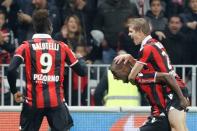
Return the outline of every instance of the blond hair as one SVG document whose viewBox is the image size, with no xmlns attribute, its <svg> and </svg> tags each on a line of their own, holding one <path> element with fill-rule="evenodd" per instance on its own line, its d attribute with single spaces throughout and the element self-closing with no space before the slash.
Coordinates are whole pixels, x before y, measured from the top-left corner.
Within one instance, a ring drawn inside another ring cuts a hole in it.
<svg viewBox="0 0 197 131">
<path fill-rule="evenodd" d="M 128 26 L 133 28 L 134 30 L 138 32 L 138 31 L 142 31 L 145 35 L 149 35 L 151 31 L 150 25 L 148 21 L 146 19 L 142 18 L 133 18 L 133 20 L 128 23 Z"/>
</svg>

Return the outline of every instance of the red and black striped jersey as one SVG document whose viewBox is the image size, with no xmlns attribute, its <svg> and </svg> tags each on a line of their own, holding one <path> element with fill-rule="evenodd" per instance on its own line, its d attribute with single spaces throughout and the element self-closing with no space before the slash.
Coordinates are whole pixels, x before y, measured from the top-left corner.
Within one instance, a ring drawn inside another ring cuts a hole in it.
<svg viewBox="0 0 197 131">
<path fill-rule="evenodd" d="M 31 106 L 38 108 L 52 107 L 56 107 L 61 104 L 64 98 L 63 93 L 64 68 L 65 64 L 72 66 L 76 64 L 78 61 L 71 49 L 64 43 L 53 40 L 49 35 L 45 34 L 44 39 L 42 35 L 40 37 L 37 33 L 33 38 L 32 40 L 26 41 L 25 41 L 16 49 L 15 56 L 18 56 L 22 58 L 24 62 L 25 66 L 26 84 L 26 90 L 25 94 L 28 100 L 28 104 Z"/>
<path fill-rule="evenodd" d="M 151 106 L 151 115 L 156 116 L 158 116 L 162 114 L 160 113 L 165 113 L 166 103 L 165 98 L 163 92 L 163 88 L 161 84 L 150 83 L 148 84 L 138 84 L 138 86 L 139 90 L 145 93 L 146 95 L 146 97 L 148 101 Z"/>
<path fill-rule="evenodd" d="M 147 95 L 146 96 L 148 101 L 151 106 L 151 114 L 154 116 L 158 116 L 162 113 L 165 113 L 166 103 L 163 91 L 163 85 L 159 84 L 155 84 L 155 80 L 156 72 L 150 72 L 146 71 L 146 72 L 141 73 L 140 72 L 136 78 L 136 80 L 138 87 L 141 92 L 145 92 L 143 93 Z"/>
<path fill-rule="evenodd" d="M 146 69 L 147 68 L 149 71 L 160 72 L 164 72 L 172 74 L 177 79 L 179 79 L 179 80 L 177 80 L 178 83 L 181 88 L 185 88 L 185 84 L 182 80 L 180 81 L 180 78 L 175 72 L 173 66 L 171 64 L 170 59 L 164 47 L 161 43 L 156 40 L 151 38 L 151 39 L 148 40 L 146 44 L 144 44 L 142 48 L 140 50 L 139 55 L 138 62 L 144 64 Z"/>
<path fill-rule="evenodd" d="M 169 72 L 173 70 L 173 68 L 171 64 L 170 65 L 170 60 L 168 55 L 165 49 L 161 43 L 154 39 L 150 39 L 143 47 L 143 48 L 140 49 L 138 62 L 140 62 L 144 64 L 148 67 L 148 69 L 155 71 L 162 72 Z"/>
</svg>

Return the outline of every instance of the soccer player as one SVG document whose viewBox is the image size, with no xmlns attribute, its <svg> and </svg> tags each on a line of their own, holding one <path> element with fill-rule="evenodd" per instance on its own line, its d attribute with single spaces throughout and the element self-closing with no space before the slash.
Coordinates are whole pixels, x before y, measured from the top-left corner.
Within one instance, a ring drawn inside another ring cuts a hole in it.
<svg viewBox="0 0 197 131">
<path fill-rule="evenodd" d="M 158 72 L 158 73 L 151 72 L 147 72 L 143 74 L 139 73 L 135 81 L 140 91 L 145 93 L 149 102 L 151 106 L 151 117 L 149 117 L 147 122 L 138 129 L 141 131 L 154 131 L 158 130 L 161 131 L 165 131 L 170 130 L 170 126 L 168 122 L 168 119 L 166 115 L 166 104 L 162 87 L 165 83 L 170 86 L 171 89 L 174 90 L 179 97 L 181 102 L 181 108 L 185 109 L 188 105 L 187 101 L 183 95 L 174 77 L 167 73 L 162 73 Z M 121 63 L 117 64 L 114 62 L 111 63 L 110 69 L 112 72 L 115 79 L 119 79 L 124 81 L 122 82 L 128 82 L 128 76 L 131 70 L 131 68 L 130 63 L 125 64 Z"/>
<path fill-rule="evenodd" d="M 150 71 L 157 72 L 163 72 L 168 73 L 174 76 L 185 97 L 187 98 L 188 96 L 188 92 L 186 87 L 185 84 L 175 72 L 172 65 L 171 66 L 170 60 L 166 51 L 162 44 L 156 40 L 151 37 L 150 34 L 151 31 L 149 23 L 143 18 L 136 18 L 130 23 L 129 28 L 129 34 L 134 41 L 136 45 L 142 44 L 139 53 L 139 57 L 137 60 L 128 77 L 129 81 L 135 81 L 135 79 L 138 73 L 141 72 L 146 69 Z M 173 91 L 168 87 L 166 90 L 167 98 L 166 96 L 167 102 L 168 117 L 171 127 L 172 131 L 187 131 L 186 122 L 186 113 L 184 110 L 180 109 L 180 102 L 177 96 L 174 91 Z M 125 62 L 132 61 L 133 59 L 131 55 L 127 54 L 125 55 L 121 55 L 116 57 L 115 60 L 117 63 L 124 60 Z"/>
<path fill-rule="evenodd" d="M 73 125 L 73 121 L 70 115 L 67 107 L 64 101 L 63 91 L 64 69 L 65 63 L 69 65 L 73 70 L 81 76 L 87 75 L 86 68 L 80 65 L 75 55 L 71 50 L 65 43 L 58 41 L 53 40 L 50 35 L 52 32 L 52 25 L 47 10 L 41 9 L 34 12 L 33 17 L 33 26 L 36 33 L 31 40 L 24 41 L 20 46 L 16 49 L 15 54 L 9 66 L 8 71 L 8 80 L 10 87 L 12 93 L 16 102 L 22 102 L 22 98 L 26 98 L 25 99 L 20 117 L 20 131 L 38 131 L 41 125 L 44 116 L 46 116 L 52 131 L 66 131 L 70 129 Z M 23 96 L 16 88 L 16 79 L 17 75 L 16 71 L 20 64 L 25 63 L 26 80 L 26 90 Z"/>
</svg>

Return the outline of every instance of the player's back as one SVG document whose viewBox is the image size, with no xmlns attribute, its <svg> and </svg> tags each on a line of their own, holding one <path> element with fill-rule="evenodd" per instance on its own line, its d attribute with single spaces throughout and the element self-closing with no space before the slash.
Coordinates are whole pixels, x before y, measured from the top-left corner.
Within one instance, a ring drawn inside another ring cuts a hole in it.
<svg viewBox="0 0 197 131">
<path fill-rule="evenodd" d="M 66 62 L 69 66 L 70 65 L 76 62 L 77 60 L 72 53 L 72 52 L 68 46 L 62 42 L 58 42 L 53 40 L 51 37 L 46 38 L 38 37 L 28 41 L 24 41 L 22 45 L 17 49 L 16 54 L 18 54 L 22 56 L 24 60 L 25 65 L 26 79 L 26 95 L 29 101 L 28 105 L 38 108 L 51 107 L 55 107 L 62 103 L 64 97 L 63 96 L 63 83 L 64 67 Z"/>
<path fill-rule="evenodd" d="M 29 63 L 25 65 L 27 66 L 25 67 L 31 70 L 31 74 L 26 74 L 29 75 L 33 75 L 32 79 L 31 80 L 32 83 L 39 85 L 52 82 L 58 82 L 60 79 L 60 70 L 61 62 L 65 63 L 63 59 L 63 61 L 60 60 L 65 58 L 62 56 L 61 55 L 60 47 L 61 47 L 60 43 L 57 42 L 51 39 L 52 40 L 42 39 L 34 39 L 32 40 L 27 41 L 29 45 L 29 49 L 26 50 L 27 54 L 26 55 L 26 61 L 29 61 Z"/>
<path fill-rule="evenodd" d="M 144 67 L 150 71 L 159 72 L 164 72 L 169 73 L 174 76 L 177 80 L 178 83 L 181 88 L 185 88 L 185 84 L 176 73 L 174 70 L 174 68 L 171 64 L 171 62 L 166 50 L 162 44 L 158 41 L 154 39 L 150 39 L 148 42 L 141 51 L 142 61 L 145 58 L 147 58 L 146 63 L 147 65 Z M 141 73 L 146 72 L 146 71 L 144 68 Z"/>
<path fill-rule="evenodd" d="M 174 71 L 173 66 L 172 67 L 171 62 L 166 50 L 162 44 L 158 41 L 154 39 L 149 40 L 148 42 L 144 47 L 145 50 L 149 50 L 150 53 L 146 54 L 143 55 L 150 55 L 145 57 L 149 57 L 147 63 L 147 68 L 152 70 L 154 71 L 170 73 L 170 72 L 174 75 L 176 75 Z"/>
<path fill-rule="evenodd" d="M 57 106 L 60 101 L 61 100 L 56 100 L 63 94 L 60 94 L 61 87 L 62 82 L 61 80 L 63 76 L 62 76 L 61 72 L 64 72 L 64 68 L 60 67 L 65 64 L 64 60 L 63 60 L 65 55 L 61 57 L 61 45 L 53 40 L 51 39 L 44 39 L 36 38 L 38 39 L 34 39 L 27 41 L 27 43 L 29 48 L 26 48 L 25 57 L 26 78 L 27 82 L 27 93 L 31 92 L 36 94 L 32 94 L 32 100 L 33 104 L 37 106 L 39 108 L 46 107 Z M 27 94 L 27 96 L 31 98 L 31 94 Z"/>
</svg>

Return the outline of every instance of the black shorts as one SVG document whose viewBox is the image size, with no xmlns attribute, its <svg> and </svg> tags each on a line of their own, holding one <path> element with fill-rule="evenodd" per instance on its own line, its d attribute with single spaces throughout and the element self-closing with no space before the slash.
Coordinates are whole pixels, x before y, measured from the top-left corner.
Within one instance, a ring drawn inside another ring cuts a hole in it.
<svg viewBox="0 0 197 131">
<path fill-rule="evenodd" d="M 51 127 L 51 131 L 66 131 L 72 127 L 73 126 L 73 122 L 72 117 L 71 117 L 69 112 L 68 109 L 65 104 L 63 104 L 55 108 L 37 109 L 29 107 L 27 104 L 23 104 L 22 113 L 21 111 L 20 120 L 20 130 L 23 131 L 39 131 L 39 129 L 40 127 L 44 116 L 46 116 L 48 122 L 50 127 Z"/>
<path fill-rule="evenodd" d="M 167 107 L 166 108 L 168 113 L 171 109 L 176 109 L 181 111 L 182 110 L 184 109 L 180 106 L 180 101 L 176 93 L 172 92 L 170 92 L 166 94 L 168 95 L 166 97 L 167 103 Z M 181 89 L 184 96 L 189 99 L 188 91 L 187 88 L 182 88 L 184 89 Z"/>
<path fill-rule="evenodd" d="M 166 116 L 162 116 L 156 117 L 150 116 L 152 117 L 148 117 L 148 119 L 146 123 L 142 126 L 141 126 L 139 130 L 142 131 L 171 131 L 171 128 L 168 120 Z"/>
</svg>

